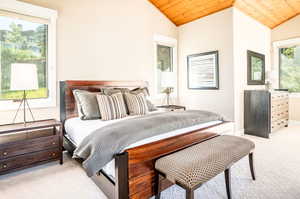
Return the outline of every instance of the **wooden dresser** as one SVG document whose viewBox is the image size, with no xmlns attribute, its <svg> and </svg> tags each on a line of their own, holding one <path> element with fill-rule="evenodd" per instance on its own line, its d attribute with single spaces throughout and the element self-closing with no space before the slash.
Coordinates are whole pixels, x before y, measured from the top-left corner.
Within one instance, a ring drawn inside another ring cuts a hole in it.
<svg viewBox="0 0 300 199">
<path fill-rule="evenodd" d="M 287 91 L 272 91 L 272 92 L 265 90 L 246 90 L 244 93 L 244 126 L 245 134 L 255 135 L 260 137 L 269 138 L 269 134 L 281 128 L 288 126 L 289 118 L 289 95 Z"/>
<path fill-rule="evenodd" d="M 16 124 L 0 125 L 0 175 L 8 173 L 14 171 L 53 161 L 59 160 L 61 165 L 63 163 L 62 150 L 62 132 L 61 123 L 55 120 L 46 120 L 42 121 L 27 123 L 25 127 L 23 123 Z"/>
</svg>

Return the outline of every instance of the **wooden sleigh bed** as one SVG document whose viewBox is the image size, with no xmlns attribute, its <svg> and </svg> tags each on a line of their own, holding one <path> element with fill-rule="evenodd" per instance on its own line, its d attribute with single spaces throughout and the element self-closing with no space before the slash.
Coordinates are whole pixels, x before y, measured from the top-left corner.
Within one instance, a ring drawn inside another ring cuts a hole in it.
<svg viewBox="0 0 300 199">
<path fill-rule="evenodd" d="M 146 144 L 136 147 L 128 149 L 121 153 L 115 155 L 115 179 L 110 178 L 104 171 L 99 171 L 98 174 L 93 176 L 92 179 L 101 190 L 111 199 L 143 199 L 149 198 L 154 195 L 155 180 L 157 175 L 154 169 L 155 160 L 161 157 L 198 143 L 199 143 L 218 136 L 216 129 L 221 129 L 229 122 L 222 122 L 222 123 L 214 125 L 194 131 Z M 141 81 L 62 81 L 60 84 L 60 117 L 63 125 L 67 118 L 78 117 L 78 114 L 76 105 L 72 90 L 77 89 L 92 91 L 96 92 L 101 88 L 107 88 L 111 87 L 116 88 L 129 88 L 146 87 L 148 86 L 147 82 Z M 72 153 L 76 147 L 65 135 L 64 138 L 64 148 Z M 163 179 L 162 179 L 161 183 L 162 189 L 167 188 L 173 184 Z"/>
</svg>

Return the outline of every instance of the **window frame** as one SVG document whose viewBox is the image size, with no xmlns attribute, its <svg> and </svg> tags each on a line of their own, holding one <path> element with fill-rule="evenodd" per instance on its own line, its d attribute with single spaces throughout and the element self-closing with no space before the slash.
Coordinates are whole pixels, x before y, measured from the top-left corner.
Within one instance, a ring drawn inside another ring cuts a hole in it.
<svg viewBox="0 0 300 199">
<path fill-rule="evenodd" d="M 48 28 L 48 37 L 47 44 L 48 42 L 47 48 L 48 46 L 47 53 L 47 78 L 48 94 L 48 98 L 36 99 L 28 99 L 29 103 L 32 108 L 41 108 L 56 107 L 56 94 L 57 96 L 56 87 L 56 22 L 58 14 L 56 10 L 54 10 L 38 6 L 33 5 L 28 3 L 20 2 L 16 0 L 1 0 L 0 5 L 0 9 L 6 11 L 28 16 L 41 18 L 49 21 Z M 13 100 L 2 100 L 0 103 L 0 110 L 16 110 L 20 103 Z"/>
<path fill-rule="evenodd" d="M 157 99 L 162 99 L 166 96 L 165 95 L 164 93 L 159 93 L 157 87 L 158 89 L 157 80 L 158 82 L 157 67 L 157 46 L 160 45 L 166 46 L 172 48 L 172 55 L 173 73 L 175 74 L 176 78 L 176 83 L 174 88 L 174 92 L 170 95 L 174 98 L 174 97 L 177 98 L 178 96 L 178 82 L 177 55 L 177 40 L 174 38 L 169 37 L 161 35 L 156 35 L 158 34 L 154 35 L 154 80 L 154 95 L 152 95 L 152 98 Z"/>
</svg>

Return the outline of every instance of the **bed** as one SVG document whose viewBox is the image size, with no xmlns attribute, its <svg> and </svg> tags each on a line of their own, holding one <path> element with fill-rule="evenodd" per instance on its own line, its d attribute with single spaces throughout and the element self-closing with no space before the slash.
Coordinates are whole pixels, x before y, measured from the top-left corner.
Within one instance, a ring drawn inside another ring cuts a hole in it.
<svg viewBox="0 0 300 199">
<path fill-rule="evenodd" d="M 107 164 L 95 175 L 91 177 L 96 184 L 109 198 L 120 199 L 139 199 L 148 198 L 154 195 L 154 183 L 157 176 L 154 170 L 154 164 L 156 159 L 163 156 L 174 152 L 192 145 L 215 137 L 219 134 L 231 133 L 233 130 L 233 124 L 230 122 L 226 122 L 218 120 L 192 126 L 187 128 L 175 130 L 164 134 L 141 140 L 126 147 L 120 153 L 116 154 L 114 159 Z M 97 91 L 97 89 L 110 87 L 117 88 L 127 88 L 148 87 L 147 82 L 141 81 L 62 81 L 60 84 L 60 116 L 63 123 L 64 139 L 64 148 L 72 153 L 85 137 L 97 128 L 134 117 L 139 116 L 131 116 L 121 119 L 109 121 L 93 120 L 84 121 L 79 118 L 75 101 L 72 90 L 77 89 L 92 91 Z M 172 185 L 170 182 L 163 180 L 161 184 L 163 189 Z"/>
</svg>

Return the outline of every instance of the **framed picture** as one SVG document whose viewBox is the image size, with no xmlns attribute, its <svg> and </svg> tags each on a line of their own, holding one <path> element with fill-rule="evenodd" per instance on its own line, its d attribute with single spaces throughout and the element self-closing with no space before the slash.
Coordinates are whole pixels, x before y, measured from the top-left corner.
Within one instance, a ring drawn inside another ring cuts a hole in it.
<svg viewBox="0 0 300 199">
<path fill-rule="evenodd" d="M 204 90 L 215 89 L 219 89 L 219 60 L 218 51 L 213 51 L 211 52 L 202 53 L 198 54 L 190 55 L 187 58 L 187 64 L 188 70 L 187 68 L 188 78 L 188 88 L 191 89 L 200 89 Z"/>
<path fill-rule="evenodd" d="M 264 85 L 265 83 L 265 55 L 255 52 L 248 50 L 247 53 L 247 84 L 250 85 Z"/>
</svg>

